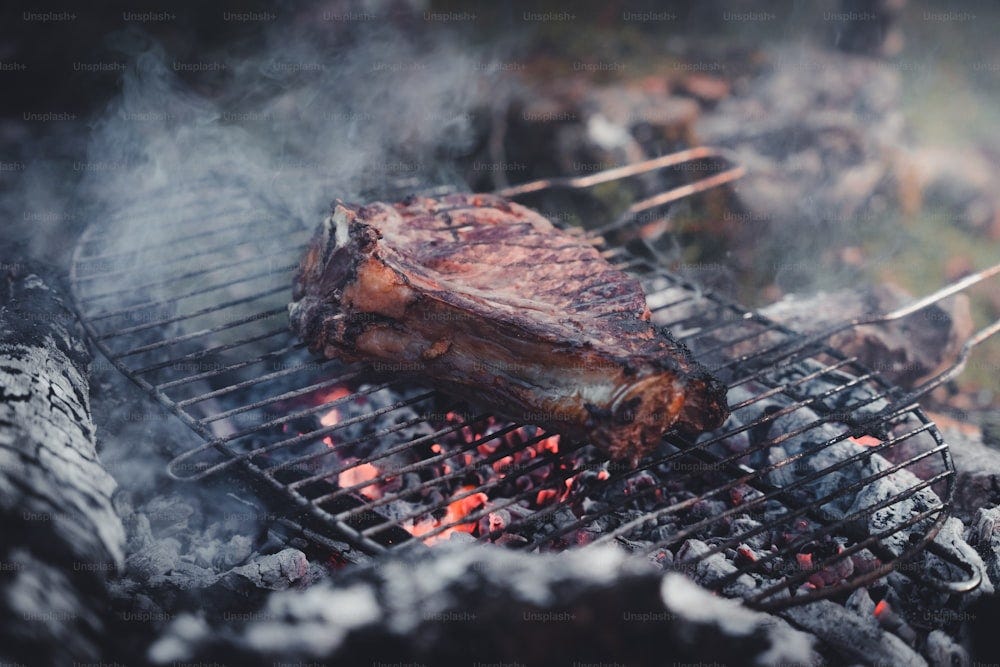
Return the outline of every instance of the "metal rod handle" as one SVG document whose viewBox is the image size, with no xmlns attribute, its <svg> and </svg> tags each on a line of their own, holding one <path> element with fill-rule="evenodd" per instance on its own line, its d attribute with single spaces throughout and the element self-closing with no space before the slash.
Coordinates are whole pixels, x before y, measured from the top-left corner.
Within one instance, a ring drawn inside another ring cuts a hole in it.
<svg viewBox="0 0 1000 667">
<path fill-rule="evenodd" d="M 774 351 L 780 353 L 774 359 L 786 358 L 798 351 L 821 342 L 838 333 L 864 325 L 883 324 L 909 316 L 977 284 L 1000 274 L 1000 264 L 996 264 L 959 280 L 909 304 L 885 313 L 869 314 L 835 324 L 821 330 L 794 340 L 787 345 L 779 345 Z M 966 341 L 954 364 L 907 394 L 912 399 L 923 395 L 961 373 L 973 348 L 980 344 L 1000 331 L 1000 319 L 975 333 Z"/>
<path fill-rule="evenodd" d="M 589 175 L 545 178 L 495 190 L 493 194 L 510 198 L 541 191 L 560 188 L 569 189 L 585 189 L 604 183 L 634 176 L 704 158 L 717 157 L 733 162 L 722 150 L 708 147 L 695 147 L 635 163 L 601 171 Z M 675 199 L 685 195 L 678 195 Z"/>
</svg>

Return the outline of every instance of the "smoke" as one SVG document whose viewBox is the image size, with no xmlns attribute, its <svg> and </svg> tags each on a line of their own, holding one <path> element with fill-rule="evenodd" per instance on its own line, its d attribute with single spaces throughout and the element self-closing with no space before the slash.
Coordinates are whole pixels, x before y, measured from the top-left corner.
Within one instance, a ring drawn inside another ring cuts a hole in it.
<svg viewBox="0 0 1000 667">
<path fill-rule="evenodd" d="M 462 188 L 448 167 L 454 157 L 475 147 L 479 113 L 504 102 L 490 57 L 450 30 L 379 22 L 319 29 L 295 20 L 266 29 L 254 43 L 226 44 L 227 50 L 181 59 L 141 32 L 124 31 L 114 41 L 126 62 L 121 91 L 92 124 L 79 197 L 98 229 L 108 232 L 91 251 L 110 260 L 84 263 L 90 270 L 110 272 L 112 278 L 85 283 L 84 292 L 123 291 L 119 297 L 95 300 L 99 310 L 114 310 L 153 300 L 167 306 L 137 310 L 133 321 L 103 320 L 113 326 L 158 325 L 108 342 L 124 349 L 215 326 L 244 315 L 283 306 L 291 296 L 290 274 L 205 290 L 261 267 L 273 247 L 295 245 L 285 236 L 317 226 L 333 199 L 363 201 L 378 196 L 400 196 L 438 183 Z M 124 513 L 151 516 L 158 505 L 178 503 L 181 497 L 200 498 L 198 521 L 190 521 L 180 548 L 167 538 L 157 549 L 170 551 L 172 561 L 202 563 L 207 559 L 190 544 L 227 544 L 229 532 L 205 537 L 232 504 L 216 488 L 194 485 L 156 495 L 165 460 L 148 454 L 154 445 L 166 458 L 201 444 L 195 434 L 154 406 L 139 410 L 134 399 L 115 405 L 114 390 L 96 406 L 106 433 L 103 456 L 128 479 L 123 486 L 136 496 L 122 503 Z M 287 325 L 287 316 L 280 312 L 268 321 L 253 321 L 243 327 L 126 359 L 133 368 L 192 353 L 235 337 Z M 212 371 L 226 363 L 255 357 L 275 341 L 269 338 L 229 354 L 198 356 L 144 377 L 152 383 Z M 176 277 L 236 259 L 243 263 L 224 275 Z M 267 300 L 214 311 L 216 305 L 273 289 Z M 215 387 L 199 380 L 171 393 L 197 395 Z M 229 408 L 221 404 L 195 404 L 193 411 Z M 213 312 L 173 322 L 177 316 L 203 309 Z M 204 294 L 177 302 L 179 294 L 202 289 Z M 125 279 L 150 285 L 121 291 Z M 256 366 L 246 369 L 247 377 L 274 369 Z M 233 535 L 254 533 L 242 522 Z M 161 537 L 152 535 L 140 539 L 142 548 Z M 290 252 L 278 258 L 286 264 L 299 258 Z M 199 234 L 193 242 L 177 238 Z M 221 421 L 212 427 L 227 432 Z"/>
<path fill-rule="evenodd" d="M 415 36 L 419 33 L 384 23 L 354 26 L 349 33 L 325 33 L 292 23 L 264 32 L 262 42 L 235 54 L 222 53 L 184 62 L 172 58 L 160 45 L 132 32 L 120 36 L 118 45 L 130 61 L 119 96 L 95 124 L 88 153 L 90 164 L 110 166 L 84 180 L 85 199 L 113 211 L 143 200 L 157 211 L 159 229 L 170 225 L 172 191 L 182 201 L 190 192 L 234 188 L 276 209 L 316 221 L 333 197 L 351 199 L 398 182 L 426 183 L 441 180 L 449 156 L 468 148 L 475 135 L 473 125 L 476 111 L 488 105 L 494 90 L 483 58 L 454 34 L 435 31 L 433 40 Z"/>
</svg>

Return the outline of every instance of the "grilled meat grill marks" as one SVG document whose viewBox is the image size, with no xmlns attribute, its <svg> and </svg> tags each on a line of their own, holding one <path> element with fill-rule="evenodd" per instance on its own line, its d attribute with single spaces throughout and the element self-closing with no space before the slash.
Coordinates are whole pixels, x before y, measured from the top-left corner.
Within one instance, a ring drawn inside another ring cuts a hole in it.
<svg viewBox="0 0 1000 667">
<path fill-rule="evenodd" d="M 608 264 L 584 238 L 555 228 L 542 216 L 517 204 L 489 195 L 452 195 L 439 199 L 412 197 L 396 204 L 376 203 L 361 207 L 339 205 L 317 231 L 300 265 L 289 310 L 292 328 L 314 352 L 351 361 L 374 361 L 376 369 L 411 371 L 443 391 L 472 401 L 514 420 L 533 423 L 573 439 L 591 441 L 615 459 L 634 462 L 655 448 L 669 427 L 701 432 L 721 425 L 728 413 L 724 386 L 694 362 L 686 348 L 650 322 L 650 315 L 640 283 Z"/>
</svg>

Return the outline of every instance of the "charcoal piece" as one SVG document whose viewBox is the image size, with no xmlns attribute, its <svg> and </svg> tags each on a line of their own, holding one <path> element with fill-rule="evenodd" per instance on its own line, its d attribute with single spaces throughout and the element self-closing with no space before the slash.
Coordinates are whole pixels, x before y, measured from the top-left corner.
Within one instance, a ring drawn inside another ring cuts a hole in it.
<svg viewBox="0 0 1000 667">
<path fill-rule="evenodd" d="M 653 324 L 640 283 L 611 266 L 587 240 L 555 228 L 547 219 L 524 207 L 489 195 L 450 195 L 439 200 L 413 197 L 396 204 L 375 203 L 361 207 L 337 206 L 332 216 L 321 225 L 300 265 L 289 310 L 292 329 L 317 353 L 349 361 L 370 361 L 377 372 L 418 374 L 445 391 L 475 401 L 513 420 L 536 424 L 577 440 L 590 440 L 616 459 L 635 462 L 658 446 L 664 433 L 673 427 L 695 432 L 719 427 L 727 416 L 726 387 L 695 362 L 686 348 Z"/>
</svg>

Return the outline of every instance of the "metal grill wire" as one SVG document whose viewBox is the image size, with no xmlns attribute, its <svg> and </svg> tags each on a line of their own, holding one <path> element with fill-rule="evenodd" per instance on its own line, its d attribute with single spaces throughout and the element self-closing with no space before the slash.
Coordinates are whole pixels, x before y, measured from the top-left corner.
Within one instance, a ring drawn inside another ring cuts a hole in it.
<svg viewBox="0 0 1000 667">
<path fill-rule="evenodd" d="M 408 469 L 396 468 L 342 488 L 336 482 L 340 473 L 431 443 L 461 429 L 484 424 L 488 415 L 474 415 L 350 464 L 331 464 L 333 450 L 287 454 L 362 421 L 375 420 L 408 407 L 418 414 L 449 403 L 432 391 L 418 390 L 388 393 L 408 386 L 404 380 L 371 381 L 365 368 L 311 358 L 288 331 L 286 309 L 293 270 L 313 227 L 283 211 L 267 211 L 241 193 L 206 189 L 191 196 L 191 205 L 160 211 L 155 196 L 88 228 L 78 246 L 72 271 L 75 302 L 87 331 L 108 360 L 201 435 L 205 443 L 176 459 L 170 469 L 179 478 L 202 479 L 231 468 L 241 469 L 259 488 L 295 510 L 284 523 L 319 539 L 341 540 L 372 555 L 412 540 L 404 521 L 441 516 L 451 502 L 485 492 L 492 501 L 451 523 L 440 522 L 419 537 L 426 542 L 458 525 L 479 520 L 544 489 L 559 490 L 585 466 L 600 466 L 601 457 L 564 448 L 544 451 L 516 472 L 524 477 L 547 466 L 553 471 L 543 482 L 508 496 L 497 495 L 497 478 L 420 508 L 420 516 L 391 517 L 385 507 L 397 499 L 391 492 L 372 501 L 358 492 L 400 474 L 427 472 L 465 452 L 476 465 L 490 465 L 511 452 L 503 447 L 488 455 L 480 446 L 504 437 L 519 425 L 508 425 L 459 450 L 427 454 Z M 671 434 L 661 453 L 634 470 L 615 469 L 599 484 L 614 485 L 670 463 L 696 462 L 723 475 L 725 481 L 683 500 L 658 499 L 652 512 L 610 526 L 595 541 L 633 545 L 629 537 L 649 521 L 687 511 L 705 499 L 726 499 L 739 489 L 752 489 L 749 498 L 725 513 L 703 517 L 641 550 L 651 554 L 666 546 L 676 550 L 687 538 L 709 533 L 732 516 L 758 507 L 781 505 L 780 515 L 714 542 L 704 551 L 672 563 L 676 569 L 696 569 L 716 554 L 729 554 L 759 533 L 785 531 L 797 521 L 811 519 L 811 530 L 717 578 L 711 585 L 728 595 L 745 595 L 753 605 L 776 608 L 832 595 L 878 578 L 925 547 L 947 517 L 955 477 L 947 449 L 935 427 L 914 404 L 885 407 L 898 393 L 856 362 L 818 344 L 795 347 L 799 335 L 618 248 L 600 247 L 605 258 L 642 279 L 655 320 L 692 348 L 699 360 L 730 384 L 730 399 L 743 386 L 742 400 L 733 401 L 734 416 L 722 430 L 694 442 Z M 799 431 L 770 435 L 753 446 L 765 452 L 796 436 L 818 434 L 813 447 L 758 470 L 744 464 L 753 449 L 722 457 L 718 445 L 799 412 L 807 416 Z M 813 563 L 813 569 L 784 572 L 749 594 L 732 589 L 742 574 L 766 573 L 769 564 L 791 558 L 804 546 L 831 535 L 844 537 L 840 552 Z M 817 455 L 863 431 L 884 433 L 877 445 L 783 485 L 774 483 L 774 472 Z M 650 499 L 658 489 L 648 486 L 615 504 L 538 535 L 526 548 L 570 547 L 574 531 Z M 914 472 L 909 486 L 851 514 L 832 519 L 823 507 L 901 470 Z M 814 591 L 802 586 L 816 570 L 868 549 L 880 558 L 872 570 Z M 804 499 L 818 481 L 874 453 L 884 455 L 891 466 L 823 495 Z M 292 427 L 297 421 L 362 401 L 378 392 L 397 398 L 374 411 L 300 434 Z M 934 487 L 935 502 L 876 533 L 857 528 L 875 513 L 904 503 Z M 312 405 L 295 401 L 368 379 L 365 390 Z M 460 469 L 398 492 L 407 497 L 455 482 Z M 861 421 L 844 427 L 845 409 L 830 410 L 829 400 L 848 395 L 864 397 L 846 408 Z M 273 428 L 288 430 L 287 437 L 260 445 L 255 435 Z M 564 504 L 556 501 L 523 520 L 540 523 Z M 776 383 L 774 367 L 803 369 L 796 378 Z M 380 438 L 413 425 L 407 422 L 382 428 L 365 437 Z M 147 244 L 129 237 L 153 224 L 159 230 Z M 787 405 L 777 410 L 761 410 L 779 395 Z M 896 535 L 907 535 L 904 549 L 887 547 Z M 832 438 L 820 427 L 833 424 L 841 429 Z M 549 434 L 538 433 L 521 448 L 543 441 Z M 674 471 L 682 486 L 689 479 Z M 239 418 L 253 416 L 243 428 Z"/>
</svg>

